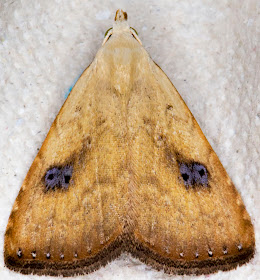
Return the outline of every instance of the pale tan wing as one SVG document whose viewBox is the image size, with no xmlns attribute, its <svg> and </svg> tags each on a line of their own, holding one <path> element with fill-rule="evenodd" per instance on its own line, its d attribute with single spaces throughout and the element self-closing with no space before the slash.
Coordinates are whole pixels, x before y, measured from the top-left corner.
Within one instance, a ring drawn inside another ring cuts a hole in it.
<svg viewBox="0 0 260 280">
<path fill-rule="evenodd" d="M 137 64 L 133 85 L 133 93 L 129 102 L 129 125 L 132 131 L 131 138 L 131 165 L 134 176 L 134 188 L 133 197 L 136 215 L 136 224 L 134 232 L 134 237 L 136 241 L 136 248 L 132 248 L 133 253 L 147 263 L 159 269 L 163 268 L 166 272 L 184 274 L 194 273 L 198 274 L 214 272 L 219 269 L 226 270 L 248 261 L 254 254 L 254 233 L 250 218 L 240 197 L 233 184 L 212 148 L 203 134 L 195 119 L 174 87 L 162 70 L 146 55 L 142 55 Z M 204 177 L 203 185 L 195 182 L 190 185 L 187 176 L 182 168 L 191 170 L 202 167 L 207 174 L 207 181 Z"/>
<path fill-rule="evenodd" d="M 126 201 L 126 192 L 123 172 L 126 159 L 124 129 L 121 114 L 121 105 L 118 99 L 111 96 L 110 73 L 102 64 L 98 55 L 93 63 L 87 68 L 78 81 L 64 104 L 52 126 L 24 181 L 11 213 L 5 235 L 4 255 L 6 264 L 9 268 L 26 274 L 31 273 L 55 275 L 61 274 L 67 276 L 79 273 L 90 272 L 119 254 L 118 248 L 122 245 L 119 237 L 122 233 L 124 223 L 123 218 Z M 71 168 L 72 172 L 67 179 L 67 185 L 47 189 L 46 183 L 46 173 L 54 168 Z"/>
</svg>

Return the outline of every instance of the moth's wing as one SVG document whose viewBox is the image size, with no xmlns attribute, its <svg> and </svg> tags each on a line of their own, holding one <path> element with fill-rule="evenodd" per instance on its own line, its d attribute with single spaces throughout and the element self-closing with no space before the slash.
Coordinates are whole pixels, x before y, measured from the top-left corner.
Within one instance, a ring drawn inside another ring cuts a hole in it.
<svg viewBox="0 0 260 280">
<path fill-rule="evenodd" d="M 135 115 L 135 122 L 131 123 L 133 132 L 131 147 L 132 168 L 135 175 L 135 191 L 132 197 L 135 202 L 135 210 L 138 216 L 134 233 L 136 244 L 131 250 L 137 257 L 156 268 L 162 268 L 167 272 L 182 274 L 199 274 L 213 272 L 220 269 L 227 270 L 248 261 L 254 255 L 254 233 L 250 218 L 240 197 L 233 184 L 212 148 L 205 137 L 196 121 L 177 91 L 164 73 L 149 57 L 142 60 L 142 70 L 137 73 L 135 79 L 132 98 L 129 103 L 129 116 Z M 200 184 L 193 184 L 189 185 L 188 174 L 184 174 L 185 169 L 203 167 L 208 177 Z"/>
<path fill-rule="evenodd" d="M 9 220 L 5 235 L 4 255 L 6 264 L 9 268 L 26 274 L 31 273 L 55 275 L 61 274 L 66 276 L 78 273 L 90 272 L 119 254 L 118 249 L 121 245 L 120 237 L 123 231 L 123 206 L 126 202 L 125 192 L 122 171 L 122 166 L 125 161 L 125 141 L 121 135 L 123 131 L 119 129 L 122 119 L 113 112 L 120 112 L 120 105 L 116 99 L 107 102 L 110 91 L 109 71 L 95 65 L 99 63 L 97 58 L 85 71 L 77 82 L 52 125 L 50 130 L 24 181 L 13 207 Z M 46 185 L 46 173 L 54 168 L 61 170 L 67 167 L 73 172 L 68 185 L 48 189 Z"/>
</svg>

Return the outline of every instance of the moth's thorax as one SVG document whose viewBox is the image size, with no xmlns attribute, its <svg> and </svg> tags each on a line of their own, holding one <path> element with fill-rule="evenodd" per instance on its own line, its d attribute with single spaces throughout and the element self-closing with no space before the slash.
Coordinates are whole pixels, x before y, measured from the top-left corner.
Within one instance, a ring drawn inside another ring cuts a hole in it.
<svg viewBox="0 0 260 280">
<path fill-rule="evenodd" d="M 137 48 L 139 49 L 143 49 L 143 48 L 137 40 L 133 37 L 132 33 L 129 28 L 125 30 L 119 30 L 116 32 L 115 33 L 113 29 L 113 32 L 111 36 L 107 42 L 105 43 L 101 49 L 101 50 L 108 49 L 106 50 L 111 50 L 119 48 L 129 48 L 133 49 Z"/>
<path fill-rule="evenodd" d="M 114 33 L 129 32 L 130 34 L 130 29 L 128 24 L 127 21 L 115 21 L 113 25 L 113 35 Z"/>
<path fill-rule="evenodd" d="M 117 96 L 121 96 L 127 102 L 130 93 L 132 88 L 132 83 L 137 80 L 138 76 L 135 76 L 137 72 L 136 71 L 141 65 L 146 66 L 148 63 L 149 56 L 145 50 L 139 42 L 135 39 L 130 31 L 120 31 L 112 34 L 110 39 L 105 43 L 98 53 L 96 57 L 97 61 L 99 65 L 98 69 L 102 69 L 103 75 L 107 75 L 109 72 L 109 79 L 106 79 L 111 82 L 111 86 L 114 88 L 114 92 Z M 119 22 L 119 24 L 123 24 L 126 22 Z"/>
</svg>

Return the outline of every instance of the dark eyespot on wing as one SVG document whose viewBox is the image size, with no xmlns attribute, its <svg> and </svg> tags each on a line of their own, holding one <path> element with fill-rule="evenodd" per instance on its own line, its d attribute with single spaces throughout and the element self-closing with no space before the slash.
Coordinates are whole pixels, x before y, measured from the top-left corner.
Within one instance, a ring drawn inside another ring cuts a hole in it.
<svg viewBox="0 0 260 280">
<path fill-rule="evenodd" d="M 183 163 L 179 163 L 179 168 L 181 176 L 183 180 L 184 184 L 188 189 L 190 187 L 195 188 L 201 186 L 208 187 L 208 172 L 206 167 L 202 164 L 196 162 L 192 162 L 188 163 L 182 162 Z"/>
<path fill-rule="evenodd" d="M 46 190 L 53 189 L 56 187 L 59 187 L 60 183 L 60 176 L 61 172 L 60 168 L 54 167 L 50 169 L 46 172 L 45 178 L 45 182 Z"/>
<path fill-rule="evenodd" d="M 184 163 L 181 163 L 180 166 L 180 172 L 183 179 L 185 185 L 187 186 L 191 186 L 193 183 L 193 176 L 191 166 L 188 165 Z"/>
<path fill-rule="evenodd" d="M 61 187 L 65 189 L 67 189 L 68 188 L 71 177 L 72 176 L 73 168 L 72 166 L 68 166 L 68 165 L 64 167 L 61 171 Z"/>
<path fill-rule="evenodd" d="M 207 170 L 204 165 L 198 163 L 194 163 L 192 167 L 192 171 L 194 180 L 196 184 L 200 184 L 206 186 L 208 185 L 208 175 Z"/>
<path fill-rule="evenodd" d="M 73 171 L 73 166 L 71 165 L 66 165 L 63 167 L 53 167 L 49 169 L 46 173 L 44 177 L 45 183 L 45 189 L 46 191 L 51 190 L 58 189 L 56 188 L 66 189 L 64 190 L 68 189 L 72 175 Z"/>
</svg>

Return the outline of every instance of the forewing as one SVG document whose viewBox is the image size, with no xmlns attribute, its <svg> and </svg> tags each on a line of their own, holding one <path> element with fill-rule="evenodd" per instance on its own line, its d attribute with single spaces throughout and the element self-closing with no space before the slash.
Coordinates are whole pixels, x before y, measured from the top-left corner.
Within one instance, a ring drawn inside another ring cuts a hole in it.
<svg viewBox="0 0 260 280">
<path fill-rule="evenodd" d="M 10 268 L 25 273 L 49 274 L 54 275 L 72 275 L 77 273 L 88 272 L 95 269 L 117 255 L 117 251 L 120 246 L 119 236 L 123 233 L 123 205 L 125 205 L 125 185 L 122 181 L 122 164 L 125 160 L 124 140 L 119 134 L 123 132 L 117 128 L 122 120 L 114 114 L 120 104 L 116 99 L 111 99 L 109 74 L 96 59 L 84 72 L 70 94 L 51 127 L 49 132 L 24 181 L 11 213 L 5 236 L 5 263 Z"/>
<path fill-rule="evenodd" d="M 214 151 L 208 142 L 190 111 L 172 84 L 162 70 L 148 58 L 143 65 L 143 69 L 137 76 L 142 82 L 134 83 L 133 95 L 129 107 L 131 108 L 129 116 L 135 116 L 136 121 L 131 123 L 133 130 L 131 149 L 132 167 L 135 178 L 134 204 L 138 216 L 134 234 L 136 244 L 133 253 L 147 263 L 155 267 L 172 273 L 187 274 L 194 273 L 199 274 L 213 272 L 219 269 L 226 270 L 248 261 L 254 254 L 254 233 L 250 218 L 239 195 Z"/>
</svg>

